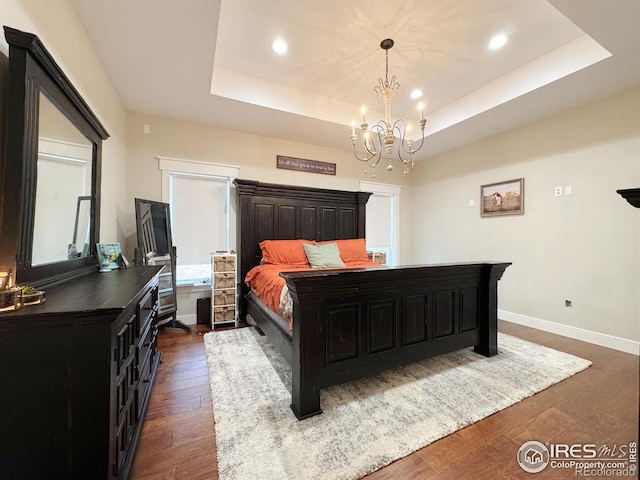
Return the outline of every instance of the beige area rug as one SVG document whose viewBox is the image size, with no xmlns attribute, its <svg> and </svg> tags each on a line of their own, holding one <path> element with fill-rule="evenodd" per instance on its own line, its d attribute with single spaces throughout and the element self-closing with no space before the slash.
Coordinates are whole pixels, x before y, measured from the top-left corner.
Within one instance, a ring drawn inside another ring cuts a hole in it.
<svg viewBox="0 0 640 480">
<path fill-rule="evenodd" d="M 301 421 L 297 420 L 290 408 L 290 370 L 285 360 L 252 328 L 207 333 L 204 338 L 212 393 L 219 475 L 221 480 L 337 480 L 358 479 L 441 438 L 514 404 L 588 367 L 592 362 L 499 333 L 499 355 L 489 358 L 481 356 L 468 349 L 440 356 L 386 372 L 376 376 L 331 387 L 320 392 L 323 414 Z"/>
</svg>

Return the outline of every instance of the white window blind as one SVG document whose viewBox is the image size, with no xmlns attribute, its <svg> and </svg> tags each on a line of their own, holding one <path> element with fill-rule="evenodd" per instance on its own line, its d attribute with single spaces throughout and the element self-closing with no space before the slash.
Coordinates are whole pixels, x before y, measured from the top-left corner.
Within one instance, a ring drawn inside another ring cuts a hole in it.
<svg viewBox="0 0 640 480">
<path fill-rule="evenodd" d="M 398 265 L 399 223 L 399 206 L 401 187 L 397 186 L 367 182 L 360 182 L 361 191 L 373 192 L 366 205 L 366 242 L 367 250 L 385 252 L 387 265 Z"/>
<path fill-rule="evenodd" d="M 163 175 L 163 200 L 171 205 L 172 240 L 176 248 L 176 280 L 179 285 L 188 285 L 209 283 L 211 278 L 211 263 L 210 256 L 211 252 L 233 250 L 235 243 L 235 207 L 231 197 L 231 182 L 237 175 L 237 167 L 163 157 L 158 157 Z"/>
<path fill-rule="evenodd" d="M 375 193 L 371 195 L 367 204 L 366 229 L 366 241 L 367 249 L 373 251 L 382 251 L 386 253 L 389 260 L 391 256 L 393 248 L 393 195 L 387 194 Z"/>
<path fill-rule="evenodd" d="M 187 265 L 210 264 L 210 253 L 219 250 L 229 250 L 229 180 L 215 177 L 174 174 L 172 178 L 171 195 L 173 244 L 177 247 L 177 265 Z"/>
</svg>

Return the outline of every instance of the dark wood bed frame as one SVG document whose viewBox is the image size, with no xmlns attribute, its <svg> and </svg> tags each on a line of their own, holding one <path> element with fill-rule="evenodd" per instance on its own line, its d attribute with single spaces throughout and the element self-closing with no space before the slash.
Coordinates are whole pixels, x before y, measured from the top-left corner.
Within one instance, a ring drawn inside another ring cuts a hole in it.
<svg viewBox="0 0 640 480">
<path fill-rule="evenodd" d="M 250 292 L 244 281 L 247 272 L 259 263 L 261 256 L 259 242 L 266 239 L 305 239 L 321 241 L 365 237 L 365 216 L 368 193 L 268 184 L 255 181 L 235 179 L 238 201 L 239 315 L 243 322 L 250 316 L 292 367 L 292 410 L 300 420 L 320 413 L 320 389 L 434 356 L 468 347 L 485 356 L 497 355 L 497 283 L 510 263 L 489 262 L 332 270 L 283 273 L 294 304 L 293 332 L 289 332 L 275 314 Z"/>
</svg>

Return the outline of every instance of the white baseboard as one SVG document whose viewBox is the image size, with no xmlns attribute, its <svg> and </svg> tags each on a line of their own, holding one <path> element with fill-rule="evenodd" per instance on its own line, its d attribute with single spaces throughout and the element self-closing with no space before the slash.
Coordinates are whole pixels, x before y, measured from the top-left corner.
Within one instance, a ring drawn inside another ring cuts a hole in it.
<svg viewBox="0 0 640 480">
<path fill-rule="evenodd" d="M 560 335 L 594 344 L 640 356 L 640 342 L 630 340 L 601 333 L 531 317 L 498 309 L 498 316 L 499 319 Z"/>
</svg>

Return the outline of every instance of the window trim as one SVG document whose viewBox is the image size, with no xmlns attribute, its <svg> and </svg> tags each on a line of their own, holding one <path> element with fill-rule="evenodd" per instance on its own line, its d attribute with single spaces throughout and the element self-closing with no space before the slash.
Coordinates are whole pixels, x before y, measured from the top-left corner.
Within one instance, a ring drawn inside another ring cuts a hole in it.
<svg viewBox="0 0 640 480">
<path fill-rule="evenodd" d="M 240 175 L 238 166 L 184 159 L 171 157 L 157 156 L 159 163 L 159 168 L 162 172 L 161 201 L 169 204 L 170 198 L 170 176 L 173 174 L 200 175 L 226 177 L 231 182 Z"/>
<path fill-rule="evenodd" d="M 214 163 L 170 157 L 157 156 L 162 176 L 161 185 L 161 201 L 171 204 L 171 180 L 172 176 L 194 177 L 211 177 L 227 180 L 227 200 L 231 202 L 231 194 L 230 190 L 234 179 L 239 177 L 239 166 Z M 227 232 L 227 244 L 230 248 L 230 238 L 232 225 L 230 223 Z M 179 285 L 178 288 L 185 287 L 192 287 L 195 285 L 189 284 Z M 232 209 L 228 205 L 228 213 Z M 199 283 L 197 286 L 204 285 Z"/>
</svg>

